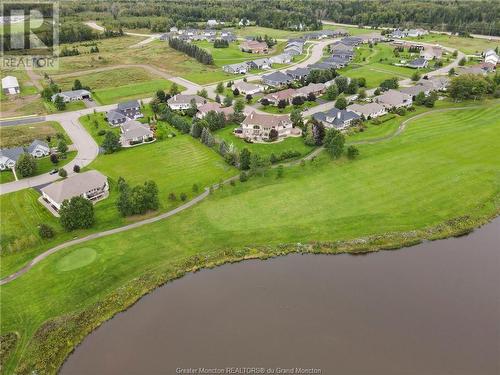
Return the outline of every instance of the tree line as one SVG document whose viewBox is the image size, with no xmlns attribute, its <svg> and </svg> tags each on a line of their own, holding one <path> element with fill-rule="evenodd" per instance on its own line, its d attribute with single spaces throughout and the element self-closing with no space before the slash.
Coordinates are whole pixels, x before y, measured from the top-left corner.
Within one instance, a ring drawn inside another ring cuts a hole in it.
<svg viewBox="0 0 500 375">
<path fill-rule="evenodd" d="M 207 65 L 213 65 L 214 63 L 212 55 L 205 50 L 193 44 L 184 41 L 178 38 L 169 38 L 168 42 L 170 47 L 186 54 L 189 56 L 194 58 L 201 63 Z"/>
</svg>

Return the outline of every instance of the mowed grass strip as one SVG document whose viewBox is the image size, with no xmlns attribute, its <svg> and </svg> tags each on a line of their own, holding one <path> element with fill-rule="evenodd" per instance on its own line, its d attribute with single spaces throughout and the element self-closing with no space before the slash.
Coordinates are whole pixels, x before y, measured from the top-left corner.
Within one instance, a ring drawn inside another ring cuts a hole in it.
<svg viewBox="0 0 500 375">
<path fill-rule="evenodd" d="M 94 98 L 101 104 L 110 104 L 122 101 L 152 97 L 156 91 L 161 90 L 168 91 L 173 84 L 171 81 L 164 79 L 156 79 L 154 80 L 120 86 L 104 88 L 95 90 L 93 94 Z M 184 87 L 179 86 L 180 91 L 184 90 Z"/>
<path fill-rule="evenodd" d="M 193 208 L 171 218 L 124 233 L 95 240 L 56 253 L 13 282 L 2 287 L 1 332 L 19 331 L 21 337 L 14 360 L 18 360 L 36 329 L 47 319 L 83 309 L 129 281 L 149 271 L 168 268 L 194 254 L 207 254 L 217 250 L 246 246 L 315 241 L 332 241 L 397 231 L 406 231 L 425 228 L 459 216 L 468 215 L 479 216 L 490 215 L 498 209 L 494 200 L 500 192 L 499 155 L 500 130 L 499 105 L 491 105 L 484 108 L 432 113 L 411 122 L 404 133 L 388 141 L 377 144 L 360 146 L 360 157 L 354 161 L 344 159 L 334 162 L 324 153 L 314 163 L 286 169 L 283 178 L 277 179 L 274 173 L 232 187 L 228 186 Z M 97 252 L 96 260 L 87 266 L 64 272 L 59 269 L 61 260 L 81 248 L 90 248 Z M 147 159 L 142 164 L 147 168 Z"/>
</svg>

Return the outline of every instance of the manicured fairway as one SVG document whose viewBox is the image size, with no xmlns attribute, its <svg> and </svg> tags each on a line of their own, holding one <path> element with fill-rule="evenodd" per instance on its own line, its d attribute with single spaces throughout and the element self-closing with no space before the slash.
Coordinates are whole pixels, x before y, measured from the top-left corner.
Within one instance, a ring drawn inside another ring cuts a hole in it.
<svg viewBox="0 0 500 375">
<path fill-rule="evenodd" d="M 246 148 L 250 151 L 258 154 L 264 157 L 269 157 L 272 153 L 277 156 L 286 151 L 299 151 L 303 157 L 315 148 L 304 144 L 302 137 L 290 137 L 280 142 L 271 144 L 255 143 L 248 143 L 234 135 L 233 131 L 236 126 L 227 126 L 227 127 L 216 132 L 214 135 L 219 138 L 224 140 L 229 146 L 231 144 L 239 150 Z"/>
<path fill-rule="evenodd" d="M 169 267 L 195 253 L 208 254 L 218 249 L 237 248 L 242 246 L 347 239 L 389 232 L 407 231 L 429 227 L 458 216 L 468 215 L 472 218 L 493 213 L 496 209 L 494 198 L 500 193 L 499 164 L 500 120 L 498 116 L 499 105 L 490 105 L 484 108 L 434 113 L 411 122 L 403 134 L 388 141 L 377 144 L 360 146 L 359 160 L 331 162 L 325 153 L 313 164 L 286 169 L 283 179 L 276 179 L 274 173 L 233 187 L 228 186 L 207 200 L 178 216 L 128 232 L 96 240 L 60 252 L 47 259 L 19 279 L 2 287 L 2 333 L 17 331 L 21 336 L 20 348 L 24 348 L 33 333 L 46 319 L 81 309 L 97 301 L 126 282 L 148 271 Z M 171 173 L 169 163 L 157 159 L 161 152 L 159 143 L 157 151 L 144 151 L 142 161 L 122 166 L 117 162 L 109 166 L 107 161 L 95 161 L 94 166 L 99 166 L 115 177 L 125 172 L 146 175 L 147 162 L 164 166 L 166 181 Z M 61 271 L 65 256 L 79 252 L 84 248 L 96 250 L 98 260 L 91 263 L 93 255 L 89 250 L 73 255 L 83 267 Z M 178 172 L 186 164 L 180 163 L 175 167 Z M 106 170 L 120 167 L 122 171 Z M 140 181 L 140 176 L 130 176 Z"/>
</svg>

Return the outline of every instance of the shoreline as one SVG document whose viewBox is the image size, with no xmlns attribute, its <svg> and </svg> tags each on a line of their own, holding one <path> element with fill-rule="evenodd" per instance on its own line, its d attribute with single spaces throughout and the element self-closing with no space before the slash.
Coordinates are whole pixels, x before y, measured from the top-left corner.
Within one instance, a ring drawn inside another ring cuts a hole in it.
<svg viewBox="0 0 500 375">
<path fill-rule="evenodd" d="M 193 273 L 206 269 L 211 269 L 222 265 L 256 259 L 265 260 L 296 253 L 307 254 L 340 254 L 363 255 L 384 250 L 396 250 L 414 246 L 427 241 L 432 241 L 464 236 L 500 217 L 500 197 L 497 193 L 493 198 L 481 204 L 493 203 L 494 207 L 489 214 L 476 217 L 470 215 L 452 218 L 429 228 L 404 232 L 392 232 L 353 239 L 328 242 L 315 242 L 277 245 L 273 246 L 244 247 L 240 249 L 227 249 L 197 254 L 165 267 L 161 270 L 146 273 L 129 281 L 99 301 L 82 310 L 48 320 L 39 327 L 22 350 L 23 355 L 17 365 L 7 366 L 5 373 L 30 374 L 34 371 L 47 374 L 56 374 L 67 359 L 89 334 L 119 313 L 126 311 L 143 297 L 160 287 L 189 273 Z M 19 340 L 19 332 L 6 332 L 1 337 L 8 338 L 15 334 L 18 338 L 12 346 L 12 352 L 4 354 L 4 361 L 9 362 L 16 353 L 16 345 Z"/>
</svg>

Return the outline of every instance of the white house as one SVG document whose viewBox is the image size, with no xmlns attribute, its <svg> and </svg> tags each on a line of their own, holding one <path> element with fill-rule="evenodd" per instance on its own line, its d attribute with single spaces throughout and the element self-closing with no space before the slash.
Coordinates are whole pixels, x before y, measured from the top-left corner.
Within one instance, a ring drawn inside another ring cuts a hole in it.
<svg viewBox="0 0 500 375">
<path fill-rule="evenodd" d="M 167 100 L 169 107 L 173 110 L 185 110 L 191 108 L 191 101 L 193 100 L 198 108 L 207 102 L 206 99 L 198 95 L 178 94 Z"/>
<path fill-rule="evenodd" d="M 272 131 L 276 131 L 277 138 L 284 138 L 293 134 L 293 127 L 289 115 L 274 115 L 251 112 L 243 121 L 241 124 L 241 128 L 235 130 L 235 134 L 240 137 L 252 140 L 260 141 L 269 139 Z"/>
<path fill-rule="evenodd" d="M 11 95 L 19 94 L 20 92 L 20 87 L 17 78 L 13 76 L 7 76 L 3 78 L 2 77 L 1 83 L 2 81 L 2 89 L 4 94 Z"/>
<path fill-rule="evenodd" d="M 233 89 L 238 89 L 240 93 L 244 94 L 248 94 L 253 95 L 262 92 L 263 88 L 262 86 L 250 83 L 244 81 L 240 81 L 233 84 Z"/>
<path fill-rule="evenodd" d="M 77 196 L 81 196 L 89 200 L 93 203 L 105 198 L 108 196 L 109 187 L 107 177 L 95 170 L 91 170 L 86 172 L 75 174 L 65 179 L 49 184 L 41 189 L 43 199 L 48 203 L 57 211 L 59 211 L 63 202 Z"/>
<path fill-rule="evenodd" d="M 47 156 L 50 154 L 50 148 L 47 142 L 35 139 L 27 148 L 26 151 L 34 157 L 38 158 L 42 157 Z"/>
<path fill-rule="evenodd" d="M 1 149 L 0 150 L 0 170 L 5 170 L 14 168 L 16 163 L 19 158 L 25 151 L 24 151 L 23 147 L 13 147 L 15 148 Z"/>
<path fill-rule="evenodd" d="M 250 68 L 248 64 L 244 62 L 242 63 L 238 63 L 226 65 L 223 66 L 223 71 L 228 73 L 235 74 L 246 74 Z"/>
<path fill-rule="evenodd" d="M 78 100 L 89 99 L 91 98 L 91 94 L 89 91 L 85 90 L 81 89 L 83 90 L 75 90 L 62 92 L 54 94 L 51 98 L 53 102 L 54 102 L 57 96 L 61 96 L 63 100 L 65 103 Z"/>
</svg>

